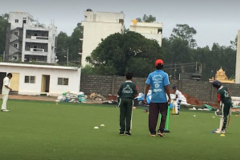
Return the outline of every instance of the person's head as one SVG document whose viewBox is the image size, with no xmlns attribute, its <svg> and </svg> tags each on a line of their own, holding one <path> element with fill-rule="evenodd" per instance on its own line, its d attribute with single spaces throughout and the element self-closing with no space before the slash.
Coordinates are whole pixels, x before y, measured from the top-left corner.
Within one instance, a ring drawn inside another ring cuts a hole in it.
<svg viewBox="0 0 240 160">
<path fill-rule="evenodd" d="M 128 80 L 132 80 L 133 76 L 133 73 L 129 72 L 126 74 L 126 79 Z"/>
<path fill-rule="evenodd" d="M 172 88 L 175 92 L 177 90 L 177 86 L 173 86 Z"/>
<path fill-rule="evenodd" d="M 10 73 L 8 73 L 7 76 L 10 80 L 12 78 L 12 74 Z"/>
<path fill-rule="evenodd" d="M 217 89 L 219 89 L 221 86 L 221 82 L 217 80 L 215 80 L 212 82 L 212 86 Z"/>
<path fill-rule="evenodd" d="M 157 70 L 159 70 L 163 69 L 163 67 L 164 63 L 162 59 L 157 59 L 155 62 L 155 66 Z"/>
</svg>

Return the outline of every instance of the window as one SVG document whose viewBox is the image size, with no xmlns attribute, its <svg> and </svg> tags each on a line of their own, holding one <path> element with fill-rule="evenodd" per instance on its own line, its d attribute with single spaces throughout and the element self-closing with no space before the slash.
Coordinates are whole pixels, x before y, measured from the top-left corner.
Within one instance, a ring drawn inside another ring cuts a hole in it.
<svg viewBox="0 0 240 160">
<path fill-rule="evenodd" d="M 15 19 L 15 23 L 19 23 L 19 20 L 17 19 Z"/>
<path fill-rule="evenodd" d="M 15 48 L 18 48 L 18 44 L 16 42 L 14 45 Z"/>
<path fill-rule="evenodd" d="M 35 76 L 25 76 L 25 83 L 35 83 Z"/>
<path fill-rule="evenodd" d="M 68 78 L 58 78 L 58 85 L 68 85 L 68 81 L 69 82 Z"/>
</svg>

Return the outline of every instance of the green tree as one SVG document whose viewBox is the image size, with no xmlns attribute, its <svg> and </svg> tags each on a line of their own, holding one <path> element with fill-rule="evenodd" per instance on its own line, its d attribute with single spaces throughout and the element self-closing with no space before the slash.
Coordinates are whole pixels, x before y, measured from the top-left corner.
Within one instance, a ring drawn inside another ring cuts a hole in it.
<svg viewBox="0 0 240 160">
<path fill-rule="evenodd" d="M 134 72 L 134 76 L 141 77 L 146 77 L 150 72 L 154 70 L 154 61 L 158 58 L 162 58 L 162 50 L 157 41 L 147 39 L 141 35 L 137 33 L 130 31 L 124 34 L 116 33 L 110 36 L 103 40 L 87 59 L 88 62 L 93 65 L 94 68 L 98 74 L 111 75 L 115 75 L 124 76 L 126 72 L 130 71 Z"/>
<path fill-rule="evenodd" d="M 58 35 L 57 40 L 57 45 L 56 54 L 58 58 L 59 62 L 58 60 L 58 63 L 63 65 L 63 64 L 65 65 L 67 61 L 66 57 L 67 55 L 66 51 L 69 46 L 69 39 L 70 39 L 68 35 L 65 33 L 61 31 Z"/>
<path fill-rule="evenodd" d="M 5 50 L 5 44 L 6 30 L 8 22 L 7 20 L 8 16 L 8 14 L 2 14 L 4 15 L 0 15 L 0 54 L 4 54 L 3 53 Z"/>
<path fill-rule="evenodd" d="M 79 65 L 80 61 L 80 55 L 78 54 L 82 51 L 80 50 L 82 47 L 82 40 L 81 42 L 80 38 L 83 38 L 83 29 L 81 25 L 81 23 L 78 23 L 71 36 L 69 39 L 69 60 L 74 63 L 78 63 Z"/>
<path fill-rule="evenodd" d="M 163 54 L 165 65 L 164 70 L 167 72 L 171 75 L 177 75 L 178 73 L 191 72 L 192 72 L 193 68 L 194 68 L 192 63 L 191 65 L 192 59 L 191 50 L 188 45 L 188 42 L 179 38 L 170 39 L 164 38 L 163 41 Z"/>
<path fill-rule="evenodd" d="M 237 48 L 238 34 L 233 41 L 231 39 L 230 43 L 232 48 L 235 49 Z"/>
<path fill-rule="evenodd" d="M 184 24 L 178 24 L 175 26 L 177 27 L 172 30 L 172 33 L 170 37 L 172 39 L 177 38 L 181 38 L 179 39 L 185 40 L 187 41 L 190 48 L 195 48 L 197 45 L 196 41 L 197 40 L 193 39 L 193 37 L 197 32 L 194 28 L 189 26 L 190 25 Z"/>
<path fill-rule="evenodd" d="M 93 67 L 90 65 L 86 65 L 85 67 L 81 69 L 81 74 L 88 75 L 93 75 L 97 74 L 94 68 L 95 67 Z"/>
<path fill-rule="evenodd" d="M 141 18 L 137 18 L 135 19 L 139 22 L 143 22 L 152 23 L 156 21 L 156 17 L 155 17 L 151 15 L 147 16 L 145 13 L 144 16 Z"/>
</svg>

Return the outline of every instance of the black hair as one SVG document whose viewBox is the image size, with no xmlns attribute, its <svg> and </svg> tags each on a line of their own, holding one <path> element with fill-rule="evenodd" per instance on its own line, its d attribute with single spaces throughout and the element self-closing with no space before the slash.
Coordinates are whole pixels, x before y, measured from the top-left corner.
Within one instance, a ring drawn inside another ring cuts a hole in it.
<svg viewBox="0 0 240 160">
<path fill-rule="evenodd" d="M 177 89 L 177 86 L 173 86 L 172 89 Z"/>
<path fill-rule="evenodd" d="M 133 73 L 129 72 L 126 74 L 126 79 L 129 80 L 131 80 L 133 76 Z"/>
<path fill-rule="evenodd" d="M 8 77 L 12 77 L 12 73 L 8 73 L 7 76 Z"/>
<path fill-rule="evenodd" d="M 161 70 L 159 69 L 163 69 L 163 65 L 162 64 L 158 64 L 156 67 L 156 69 Z"/>
</svg>

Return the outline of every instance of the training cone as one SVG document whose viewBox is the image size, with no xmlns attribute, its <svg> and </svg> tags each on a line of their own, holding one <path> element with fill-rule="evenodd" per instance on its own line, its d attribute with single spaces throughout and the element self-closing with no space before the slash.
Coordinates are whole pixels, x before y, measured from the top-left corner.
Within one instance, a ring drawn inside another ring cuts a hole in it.
<svg viewBox="0 0 240 160">
<path fill-rule="evenodd" d="M 224 137 L 225 137 L 225 134 L 222 134 L 219 136 Z"/>
</svg>

